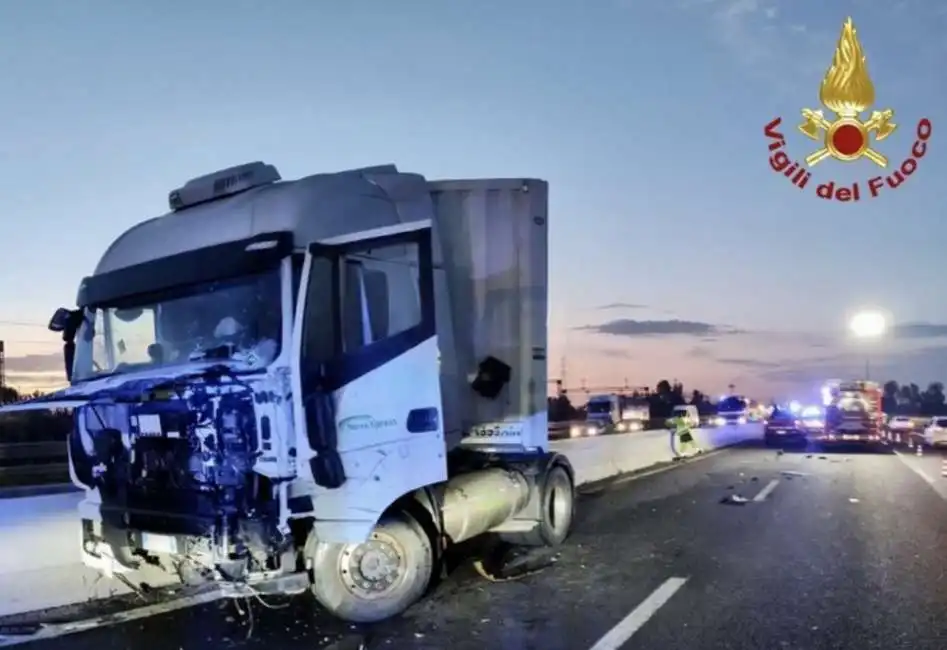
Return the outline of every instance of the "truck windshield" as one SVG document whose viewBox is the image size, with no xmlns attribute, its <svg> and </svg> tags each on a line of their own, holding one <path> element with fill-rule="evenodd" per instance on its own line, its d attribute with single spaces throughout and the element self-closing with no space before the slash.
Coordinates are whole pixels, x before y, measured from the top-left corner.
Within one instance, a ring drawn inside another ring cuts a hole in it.
<svg viewBox="0 0 947 650">
<path fill-rule="evenodd" d="M 606 401 L 596 401 L 594 402 L 589 402 L 587 406 L 587 412 L 591 414 L 607 414 L 611 412 L 611 403 Z"/>
<path fill-rule="evenodd" d="M 255 275 L 188 286 L 127 300 L 115 305 L 104 305 L 86 309 L 85 320 L 77 335 L 73 381 L 93 379 L 98 376 L 158 367 L 180 365 L 190 361 L 214 359 L 232 362 L 236 370 L 260 368 L 272 362 L 280 350 L 281 326 L 280 276 L 277 269 Z"/>
<path fill-rule="evenodd" d="M 869 409 L 869 404 L 862 396 L 856 393 L 843 393 L 838 402 L 838 406 L 839 410 L 849 413 L 866 413 Z"/>
<path fill-rule="evenodd" d="M 737 397 L 728 397 L 718 402 L 718 413 L 726 413 L 741 412 L 746 410 L 748 405 L 747 401 L 745 399 Z"/>
</svg>

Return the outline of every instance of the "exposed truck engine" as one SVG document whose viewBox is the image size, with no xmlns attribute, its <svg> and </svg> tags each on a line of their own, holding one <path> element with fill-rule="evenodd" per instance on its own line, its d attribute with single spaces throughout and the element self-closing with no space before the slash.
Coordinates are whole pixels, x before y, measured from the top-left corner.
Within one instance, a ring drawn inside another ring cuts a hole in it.
<svg viewBox="0 0 947 650">
<path fill-rule="evenodd" d="M 218 583 L 233 592 L 292 592 L 307 587 L 331 613 L 354 622 L 377 621 L 402 612 L 424 593 L 446 547 L 491 531 L 516 545 L 559 545 L 569 533 L 574 510 L 574 475 L 567 458 L 549 451 L 546 405 L 547 183 L 530 179 L 431 181 L 389 165 L 283 181 L 274 166 L 257 162 L 199 177 L 170 192 L 168 214 L 142 222 L 116 238 L 78 290 L 77 307 L 56 309 L 49 328 L 62 334 L 68 388 L 2 411 L 72 407 L 76 426 L 69 440 L 70 478 L 85 494 L 79 506 L 82 562 L 108 576 L 120 574 L 129 584 Z"/>
</svg>

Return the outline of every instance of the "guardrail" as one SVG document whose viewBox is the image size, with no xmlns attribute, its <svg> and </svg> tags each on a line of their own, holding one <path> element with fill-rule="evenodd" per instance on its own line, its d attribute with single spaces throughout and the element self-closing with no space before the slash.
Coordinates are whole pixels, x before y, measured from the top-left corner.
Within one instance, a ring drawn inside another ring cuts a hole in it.
<svg viewBox="0 0 947 650">
<path fill-rule="evenodd" d="M 48 441 L 46 442 L 33 442 L 0 444 L 0 487 L 10 487 L 33 486 L 69 483 L 67 447 L 64 441 Z"/>
</svg>

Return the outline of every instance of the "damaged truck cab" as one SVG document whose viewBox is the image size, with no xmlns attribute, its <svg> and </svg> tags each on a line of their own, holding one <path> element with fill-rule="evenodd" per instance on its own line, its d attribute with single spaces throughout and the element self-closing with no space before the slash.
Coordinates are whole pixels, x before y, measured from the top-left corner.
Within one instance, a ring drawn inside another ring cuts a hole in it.
<svg viewBox="0 0 947 650">
<path fill-rule="evenodd" d="M 78 290 L 77 309 L 58 309 L 49 328 L 62 333 L 69 388 L 4 410 L 72 407 L 76 426 L 68 441 L 71 480 L 86 492 L 79 506 L 82 562 L 130 584 L 217 583 L 237 594 L 250 590 L 287 593 L 308 587 L 333 614 L 356 623 L 380 620 L 402 612 L 424 593 L 446 547 L 489 531 L 526 545 L 558 545 L 569 533 L 574 509 L 574 475 L 567 459 L 549 451 L 546 411 L 547 189 L 544 181 L 515 179 L 436 181 L 383 166 L 283 181 L 271 165 L 252 162 L 195 179 L 169 194 L 170 213 L 136 225 L 116 239 Z"/>
</svg>

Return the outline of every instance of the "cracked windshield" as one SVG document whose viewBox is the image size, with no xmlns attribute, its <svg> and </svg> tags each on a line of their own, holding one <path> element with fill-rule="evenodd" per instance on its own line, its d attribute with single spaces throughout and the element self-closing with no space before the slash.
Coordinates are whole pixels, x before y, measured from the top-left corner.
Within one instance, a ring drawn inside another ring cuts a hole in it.
<svg viewBox="0 0 947 650">
<path fill-rule="evenodd" d="M 946 120 L 947 6 L 929 1 L 639 0 L 332 3 L 320 0 L 165 3 L 51 1 L 0 5 L 3 152 L 0 163 L 7 228 L 0 264 L 0 644 L 32 650 L 445 650 L 945 650 L 947 591 L 942 556 L 947 544 L 947 305 L 942 288 L 946 152 L 936 132 Z"/>
</svg>

